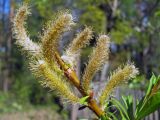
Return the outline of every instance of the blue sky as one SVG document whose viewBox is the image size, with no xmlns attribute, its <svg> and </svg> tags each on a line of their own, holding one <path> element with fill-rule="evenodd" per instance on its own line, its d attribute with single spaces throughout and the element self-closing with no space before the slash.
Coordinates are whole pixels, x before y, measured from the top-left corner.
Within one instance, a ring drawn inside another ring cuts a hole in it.
<svg viewBox="0 0 160 120">
<path fill-rule="evenodd" d="M 0 14 L 2 11 L 2 5 L 4 1 L 5 3 L 4 13 L 7 13 L 5 14 L 9 13 L 10 5 L 10 0 L 0 0 Z"/>
</svg>

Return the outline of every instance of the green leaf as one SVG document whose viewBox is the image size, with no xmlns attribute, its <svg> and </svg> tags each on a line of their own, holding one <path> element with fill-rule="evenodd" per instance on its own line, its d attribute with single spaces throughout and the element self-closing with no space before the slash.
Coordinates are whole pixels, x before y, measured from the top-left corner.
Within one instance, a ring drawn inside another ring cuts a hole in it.
<svg viewBox="0 0 160 120">
<path fill-rule="evenodd" d="M 158 109 L 160 106 L 160 92 L 157 93 L 152 96 L 146 101 L 145 105 L 143 105 L 143 107 L 139 109 L 138 107 L 138 109 L 136 113 L 136 120 L 138 120 L 142 119 L 146 116 Z M 141 106 L 144 101 L 143 100 L 142 98 L 142 102 L 141 100 L 138 106 L 139 107 Z"/>
<path fill-rule="evenodd" d="M 140 108 L 141 110 L 144 104 L 144 98 L 146 97 L 144 97 L 137 103 L 136 107 L 135 116 L 137 119 L 137 115 L 140 110 Z"/>
<path fill-rule="evenodd" d="M 123 120 L 130 120 L 130 119 L 127 112 L 125 108 L 119 101 L 114 98 L 112 98 L 111 102 L 114 104 L 119 111 Z"/>
<path fill-rule="evenodd" d="M 118 119 L 113 113 L 109 112 L 107 112 L 108 115 L 112 118 L 114 119 L 112 120 L 118 120 Z"/>
<path fill-rule="evenodd" d="M 147 91 L 146 96 L 150 94 L 151 90 L 156 82 L 157 82 L 157 79 L 155 75 L 153 74 L 150 80 L 150 81 Z"/>
<path fill-rule="evenodd" d="M 134 119 L 134 115 L 133 112 L 134 114 L 133 107 L 133 97 L 131 96 L 122 96 L 122 99 L 126 107 L 129 118 L 132 120 Z"/>
<path fill-rule="evenodd" d="M 158 98 L 159 96 L 158 97 L 159 93 L 155 93 L 153 94 L 151 93 L 153 88 L 159 84 L 159 76 L 157 77 L 153 74 L 150 80 L 150 81 L 146 94 L 140 101 L 137 105 L 136 108 L 135 117 L 139 119 L 139 117 L 142 118 L 140 117 L 144 117 L 148 115 L 157 109 L 157 104 L 159 104 L 158 100 L 157 102 L 156 100 L 157 96 Z M 148 107 L 147 105 L 151 106 L 153 107 Z M 153 102 L 155 103 L 152 103 Z M 149 109 L 146 109 L 147 108 Z"/>
<path fill-rule="evenodd" d="M 79 100 L 80 104 L 84 105 L 88 105 L 87 102 L 87 98 L 88 100 L 89 96 L 84 96 L 86 97 L 83 97 Z"/>
<path fill-rule="evenodd" d="M 107 116 L 104 115 L 100 117 L 100 120 L 109 120 L 111 119 Z"/>
</svg>

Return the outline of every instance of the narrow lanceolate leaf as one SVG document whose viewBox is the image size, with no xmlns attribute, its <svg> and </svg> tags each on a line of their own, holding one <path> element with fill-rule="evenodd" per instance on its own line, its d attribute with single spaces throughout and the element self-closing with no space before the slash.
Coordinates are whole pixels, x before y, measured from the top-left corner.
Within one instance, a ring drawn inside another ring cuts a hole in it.
<svg viewBox="0 0 160 120">
<path fill-rule="evenodd" d="M 130 120 L 129 116 L 126 109 L 125 108 L 117 99 L 113 98 L 109 101 L 111 101 L 112 104 L 113 102 L 113 104 L 119 111 L 122 118 L 122 120 L 127 120 L 125 119 Z"/>
<path fill-rule="evenodd" d="M 43 55 L 45 59 L 48 63 L 48 64 L 52 65 L 53 63 L 54 56 L 54 52 L 58 50 L 58 46 L 60 38 L 63 32 L 65 31 L 73 25 L 72 16 L 73 15 L 66 13 L 68 12 L 63 12 L 65 13 L 60 13 L 60 14 L 56 20 L 51 22 L 47 27 L 45 31 L 43 36 L 41 37 L 42 41 L 42 49 Z"/>
<path fill-rule="evenodd" d="M 135 115 L 137 120 L 143 119 L 144 118 L 148 115 L 152 113 L 160 107 L 160 100 L 159 102 L 160 96 L 160 91 L 159 93 L 160 87 L 160 78 L 159 76 L 157 77 L 153 74 L 151 78 L 150 79 L 150 83 L 149 83 L 147 91 L 145 96 L 141 99 L 139 103 L 137 104 L 136 109 Z"/>
<path fill-rule="evenodd" d="M 149 86 L 147 90 L 146 97 L 152 96 L 153 95 L 158 92 L 158 91 L 160 88 L 160 77 L 159 76 L 157 77 L 153 74 L 150 80 Z"/>
<path fill-rule="evenodd" d="M 100 96 L 99 99 L 100 104 L 102 105 L 106 102 L 105 101 L 113 90 L 120 85 L 124 83 L 131 78 L 134 78 L 138 73 L 138 71 L 133 64 L 128 64 L 123 67 L 125 68 L 120 68 L 114 72 L 112 76 L 109 78 L 108 82 L 105 87 L 103 91 L 102 91 Z"/>
<path fill-rule="evenodd" d="M 84 96 L 86 97 L 82 97 L 79 102 L 81 103 L 79 104 L 86 105 L 87 105 L 87 99 L 90 97 L 88 96 Z"/>
<path fill-rule="evenodd" d="M 92 37 L 92 30 L 90 28 L 86 27 L 81 33 L 77 34 L 77 36 L 72 42 L 69 46 L 67 50 L 66 49 L 66 54 L 69 56 L 71 56 L 75 54 L 77 54 L 77 53 L 80 49 L 84 47 L 88 44 Z"/>
<path fill-rule="evenodd" d="M 139 103 L 136 108 L 136 114 L 135 112 L 136 120 L 142 120 L 143 119 L 150 114 L 157 110 L 160 106 L 160 92 L 158 92 L 154 94 L 149 98 L 148 98 L 145 102 L 143 98 Z"/>
<path fill-rule="evenodd" d="M 29 35 L 28 37 L 25 27 L 25 23 L 26 25 L 25 21 L 27 17 L 27 15 L 31 14 L 30 13 L 28 9 L 28 6 L 26 5 L 22 5 L 24 6 L 20 7 L 15 17 L 14 16 L 13 25 L 13 32 L 15 36 L 15 37 L 17 40 L 16 39 L 16 44 L 20 46 L 20 48 L 21 46 L 23 51 L 27 51 L 28 54 L 32 56 L 36 56 L 40 53 L 40 49 L 39 45 L 30 40 Z"/>
<path fill-rule="evenodd" d="M 101 35 L 98 40 L 97 46 L 95 48 L 91 56 L 90 55 L 90 59 L 88 64 L 85 70 L 83 78 L 82 85 L 85 91 L 87 92 L 89 89 L 90 82 L 95 74 L 108 59 L 109 49 L 109 37 L 105 35 Z"/>
<path fill-rule="evenodd" d="M 79 102 L 79 98 L 72 93 L 66 82 L 61 79 L 61 77 L 60 77 L 48 67 L 47 63 L 44 62 L 46 61 L 40 60 L 38 61 L 37 61 L 30 63 L 31 71 L 38 77 L 40 77 L 44 79 L 41 82 L 44 87 L 48 87 L 52 90 L 56 90 L 55 91 L 57 94 L 58 95 L 62 98 L 66 100 L 68 100 L 68 102 L 77 103 Z"/>
</svg>

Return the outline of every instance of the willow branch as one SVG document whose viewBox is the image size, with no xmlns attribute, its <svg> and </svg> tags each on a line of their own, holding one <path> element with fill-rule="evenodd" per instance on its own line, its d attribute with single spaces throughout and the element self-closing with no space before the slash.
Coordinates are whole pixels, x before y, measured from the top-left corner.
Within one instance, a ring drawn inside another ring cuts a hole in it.
<svg viewBox="0 0 160 120">
<path fill-rule="evenodd" d="M 88 95 L 83 89 L 80 84 L 80 80 L 78 78 L 76 73 L 73 69 L 66 65 L 64 61 L 63 61 L 60 56 L 56 51 L 55 54 L 54 54 L 58 64 L 59 64 L 59 65 L 61 69 L 62 70 L 63 70 L 66 76 L 73 84 L 79 91 L 82 95 L 82 96 L 86 96 Z M 102 109 L 97 105 L 96 100 L 95 100 L 91 97 L 89 97 L 88 101 L 88 105 L 87 107 L 91 109 L 98 117 L 102 116 L 104 113 Z"/>
</svg>

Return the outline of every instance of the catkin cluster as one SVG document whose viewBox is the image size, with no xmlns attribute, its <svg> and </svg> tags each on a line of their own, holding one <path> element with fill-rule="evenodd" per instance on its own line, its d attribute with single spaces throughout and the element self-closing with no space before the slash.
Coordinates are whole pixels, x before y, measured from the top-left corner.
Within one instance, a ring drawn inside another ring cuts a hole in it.
<svg viewBox="0 0 160 120">
<path fill-rule="evenodd" d="M 28 56 L 29 62 L 29 67 L 32 72 L 38 77 L 42 78 L 40 82 L 44 87 L 48 87 L 53 90 L 55 90 L 59 96 L 61 96 L 62 99 L 66 99 L 70 102 L 74 103 L 78 103 L 79 102 L 79 98 L 74 94 L 69 86 L 65 80 L 63 74 L 56 63 L 53 56 L 54 56 L 54 51 L 57 51 L 58 41 L 59 40 L 61 35 L 69 26 L 73 24 L 72 17 L 71 15 L 66 12 L 67 13 L 60 13 L 56 21 L 52 21 L 49 26 L 44 33 L 40 38 L 41 39 L 39 44 L 35 43 L 31 40 L 27 34 L 25 27 L 25 21 L 29 12 L 30 14 L 29 9 L 27 5 L 23 5 L 17 12 L 16 16 L 14 18 L 13 25 L 13 29 L 14 35 L 17 40 L 16 39 L 16 44 L 21 47 L 24 52 L 30 55 Z"/>
<path fill-rule="evenodd" d="M 29 9 L 27 5 L 23 5 L 18 11 L 14 18 L 13 25 L 13 31 L 16 39 L 16 44 L 21 47 L 24 52 L 28 54 L 29 64 L 31 71 L 38 77 L 44 78 L 41 81 L 42 85 L 56 91 L 58 95 L 62 98 L 67 100 L 73 103 L 79 103 L 80 99 L 72 90 L 69 86 L 70 86 L 68 81 L 76 79 L 73 68 L 75 60 L 76 55 L 79 54 L 80 49 L 86 46 L 93 37 L 93 33 L 91 28 L 87 27 L 81 32 L 77 34 L 77 35 L 69 45 L 62 56 L 56 58 L 58 51 L 58 47 L 59 41 L 63 33 L 71 28 L 74 24 L 73 19 L 71 14 L 67 12 L 60 13 L 55 21 L 51 21 L 44 31 L 40 38 L 40 44 L 35 43 L 31 40 L 27 34 L 25 27 L 25 21 L 27 17 L 30 13 Z M 99 35 L 96 46 L 93 48 L 93 52 L 91 55 L 87 66 L 82 77 L 82 80 L 77 80 L 76 85 L 72 84 L 72 85 L 77 87 L 82 94 L 82 96 L 87 95 L 89 96 L 90 92 L 90 83 L 97 71 L 99 71 L 102 66 L 108 61 L 109 57 L 109 48 L 110 40 L 107 35 Z M 102 107 L 103 105 L 113 90 L 118 86 L 126 82 L 128 79 L 133 78 L 138 74 L 138 71 L 133 64 L 127 64 L 122 68 L 120 68 L 113 73 L 109 78 L 107 83 L 105 87 L 100 94 L 98 103 L 99 102 Z M 60 68 L 64 65 L 64 69 Z M 89 107 L 94 108 L 95 107 Z M 74 83 L 76 82 L 71 82 Z"/>
</svg>

